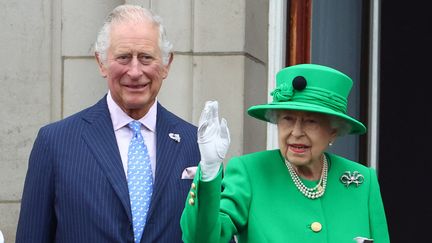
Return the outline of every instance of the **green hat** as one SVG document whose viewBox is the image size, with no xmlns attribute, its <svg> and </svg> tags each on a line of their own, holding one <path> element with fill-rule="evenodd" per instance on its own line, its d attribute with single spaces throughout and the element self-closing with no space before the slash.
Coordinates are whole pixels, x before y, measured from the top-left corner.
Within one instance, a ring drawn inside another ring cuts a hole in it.
<svg viewBox="0 0 432 243">
<path fill-rule="evenodd" d="M 347 99 L 353 83 L 351 78 L 339 71 L 328 67 L 314 64 L 300 64 L 285 68 L 279 71 L 276 76 L 276 89 L 270 94 L 274 97 L 272 103 L 253 106 L 248 109 L 249 115 L 258 119 L 270 122 L 267 112 L 269 110 L 295 110 L 322 113 L 340 118 L 351 126 L 350 134 L 362 134 L 366 132 L 366 128 L 362 123 L 347 115 Z"/>
</svg>

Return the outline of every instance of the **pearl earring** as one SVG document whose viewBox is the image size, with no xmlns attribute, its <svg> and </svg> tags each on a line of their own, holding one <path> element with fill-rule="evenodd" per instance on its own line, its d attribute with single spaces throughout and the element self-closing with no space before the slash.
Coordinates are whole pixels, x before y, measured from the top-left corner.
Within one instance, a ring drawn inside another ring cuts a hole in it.
<svg viewBox="0 0 432 243">
<path fill-rule="evenodd" d="M 331 140 L 328 145 L 331 146 L 333 145 L 333 142 Z"/>
</svg>

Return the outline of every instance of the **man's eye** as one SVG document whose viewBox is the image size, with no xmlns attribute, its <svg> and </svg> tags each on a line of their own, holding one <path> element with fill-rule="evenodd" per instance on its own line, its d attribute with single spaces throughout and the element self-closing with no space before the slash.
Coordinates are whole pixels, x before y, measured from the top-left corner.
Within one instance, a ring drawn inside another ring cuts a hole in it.
<svg viewBox="0 0 432 243">
<path fill-rule="evenodd" d="M 116 59 L 118 62 L 124 64 L 129 62 L 130 58 L 130 56 L 126 55 L 120 55 L 122 56 L 118 56 Z"/>
<path fill-rule="evenodd" d="M 149 55 L 140 55 L 139 58 L 140 62 L 144 64 L 146 64 L 150 63 L 153 59 L 153 57 Z"/>
</svg>

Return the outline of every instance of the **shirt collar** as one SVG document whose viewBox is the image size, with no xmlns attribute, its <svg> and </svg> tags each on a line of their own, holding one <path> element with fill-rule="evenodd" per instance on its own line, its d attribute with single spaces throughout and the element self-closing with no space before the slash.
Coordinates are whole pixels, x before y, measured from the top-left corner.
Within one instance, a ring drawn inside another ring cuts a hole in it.
<svg viewBox="0 0 432 243">
<path fill-rule="evenodd" d="M 134 120 L 134 119 L 128 116 L 118 105 L 113 99 L 109 90 L 107 96 L 107 101 L 108 107 L 113 125 L 114 131 L 116 131 L 127 125 L 130 122 Z M 155 132 L 156 128 L 157 106 L 157 101 L 156 99 L 154 103 L 151 107 L 145 116 L 139 119 L 140 122 L 149 130 L 153 132 Z"/>
</svg>

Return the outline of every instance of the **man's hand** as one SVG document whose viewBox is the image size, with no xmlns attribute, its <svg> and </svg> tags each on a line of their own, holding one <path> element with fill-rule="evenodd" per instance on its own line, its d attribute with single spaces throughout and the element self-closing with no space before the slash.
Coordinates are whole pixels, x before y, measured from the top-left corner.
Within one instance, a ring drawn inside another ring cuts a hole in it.
<svg viewBox="0 0 432 243">
<path fill-rule="evenodd" d="M 226 120 L 223 117 L 219 123 L 218 110 L 218 101 L 207 101 L 199 119 L 198 136 L 198 141 L 201 157 L 201 164 L 202 180 L 207 181 L 212 180 L 217 174 L 229 147 L 230 141 L 230 135 Z"/>
</svg>

